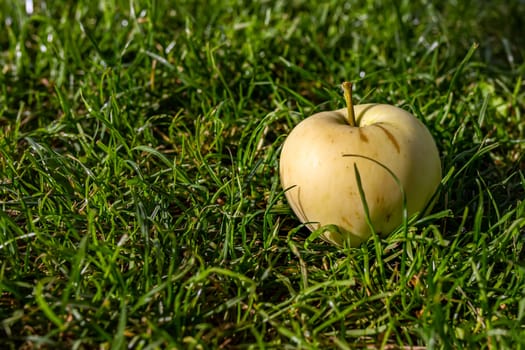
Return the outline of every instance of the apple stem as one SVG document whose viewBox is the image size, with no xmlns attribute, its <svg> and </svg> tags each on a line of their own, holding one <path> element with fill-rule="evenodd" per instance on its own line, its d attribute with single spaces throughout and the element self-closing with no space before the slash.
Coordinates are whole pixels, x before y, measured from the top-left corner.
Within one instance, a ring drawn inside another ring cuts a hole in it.
<svg viewBox="0 0 525 350">
<path fill-rule="evenodd" d="M 347 119 L 350 126 L 356 126 L 356 122 L 354 110 L 352 100 L 352 83 L 346 81 L 342 83 L 342 87 L 344 91 L 344 96 L 346 101 L 347 109 Z"/>
</svg>

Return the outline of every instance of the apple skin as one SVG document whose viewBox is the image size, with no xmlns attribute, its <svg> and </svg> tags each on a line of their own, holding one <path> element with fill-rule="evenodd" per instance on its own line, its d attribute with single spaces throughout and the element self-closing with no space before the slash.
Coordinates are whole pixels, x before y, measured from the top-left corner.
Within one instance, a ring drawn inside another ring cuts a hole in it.
<svg viewBox="0 0 525 350">
<path fill-rule="evenodd" d="M 325 231 L 321 237 L 325 240 L 339 246 L 349 240 L 350 246 L 358 246 L 372 234 L 367 222 L 354 168 L 355 163 L 360 174 L 361 184 L 369 210 L 369 215 L 376 234 L 387 235 L 402 224 L 403 210 L 402 192 L 391 173 L 375 162 L 364 157 L 371 158 L 390 170 L 402 185 L 405 192 L 408 216 L 424 210 L 438 187 L 442 176 L 440 159 L 437 147 L 430 133 L 423 123 L 403 109 L 388 104 L 363 104 L 353 106 L 357 126 L 351 126 L 347 120 L 348 109 L 317 113 L 303 120 L 289 134 L 282 147 L 279 169 L 281 182 L 286 198 L 297 217 L 312 231 L 326 225 L 337 225 L 339 233 L 334 230 Z"/>
</svg>

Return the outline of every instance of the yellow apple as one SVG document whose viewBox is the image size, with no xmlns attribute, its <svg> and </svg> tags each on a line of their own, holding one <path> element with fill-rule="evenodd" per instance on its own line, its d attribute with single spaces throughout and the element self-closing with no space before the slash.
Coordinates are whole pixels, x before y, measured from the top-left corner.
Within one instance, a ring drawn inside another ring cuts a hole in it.
<svg viewBox="0 0 525 350">
<path fill-rule="evenodd" d="M 279 170 L 281 182 L 286 198 L 297 217 L 312 231 L 327 225 L 336 225 L 337 230 L 325 230 L 321 237 L 326 240 L 337 245 L 343 245 L 346 240 L 351 246 L 357 246 L 372 235 L 364 204 L 368 209 L 368 216 L 375 232 L 385 236 L 403 223 L 403 191 L 406 202 L 408 216 L 424 210 L 441 182 L 441 165 L 438 150 L 430 133 L 423 123 L 407 111 L 388 104 L 372 104 L 352 105 L 351 84 L 343 83 L 348 108 L 315 114 L 303 120 L 290 132 L 282 147 Z"/>
</svg>

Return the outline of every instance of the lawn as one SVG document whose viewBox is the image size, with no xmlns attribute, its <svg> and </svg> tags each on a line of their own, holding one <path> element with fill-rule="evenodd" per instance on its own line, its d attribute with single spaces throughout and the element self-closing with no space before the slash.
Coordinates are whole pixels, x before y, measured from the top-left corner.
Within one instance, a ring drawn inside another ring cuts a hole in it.
<svg viewBox="0 0 525 350">
<path fill-rule="evenodd" d="M 333 1 L 209 1 L 123 0 L 89 1 L 1 0 L 0 13 L 0 349 L 251 349 L 454 348 L 525 349 L 525 36 L 525 2 L 369 0 Z M 356 248 L 339 248 L 314 238 L 292 213 L 278 179 L 279 152 L 286 136 L 296 124 L 313 113 L 345 106 L 340 84 L 346 80 L 354 82 L 354 103 L 385 102 L 409 110 L 428 127 L 438 145 L 444 173 L 432 213 L 415 217 L 386 237 L 373 237 Z"/>
</svg>

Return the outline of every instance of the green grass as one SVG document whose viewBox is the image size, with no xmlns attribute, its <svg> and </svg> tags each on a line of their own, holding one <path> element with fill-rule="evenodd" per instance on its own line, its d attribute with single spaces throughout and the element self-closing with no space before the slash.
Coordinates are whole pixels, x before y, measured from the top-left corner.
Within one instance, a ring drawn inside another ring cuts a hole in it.
<svg viewBox="0 0 525 350">
<path fill-rule="evenodd" d="M 525 348 L 525 124 L 524 1 L 511 0 L 499 5 L 486 1 L 405 1 L 356 0 L 347 2 L 279 1 L 275 2 L 123 0 L 63 2 L 35 1 L 33 14 L 28 14 L 23 1 L 0 1 L 0 348 L 54 348 L 98 349 L 333 348 Z M 442 156 L 444 177 L 432 215 L 411 220 L 407 235 L 403 227 L 384 239 L 371 239 L 358 248 L 339 249 L 316 239 L 309 242 L 307 230 L 298 222 L 284 199 L 277 172 L 280 146 L 293 126 L 314 112 L 341 107 L 344 103 L 339 85 L 344 79 L 355 82 L 354 102 L 388 102 L 411 111 L 426 124 L 436 140 Z"/>
</svg>

